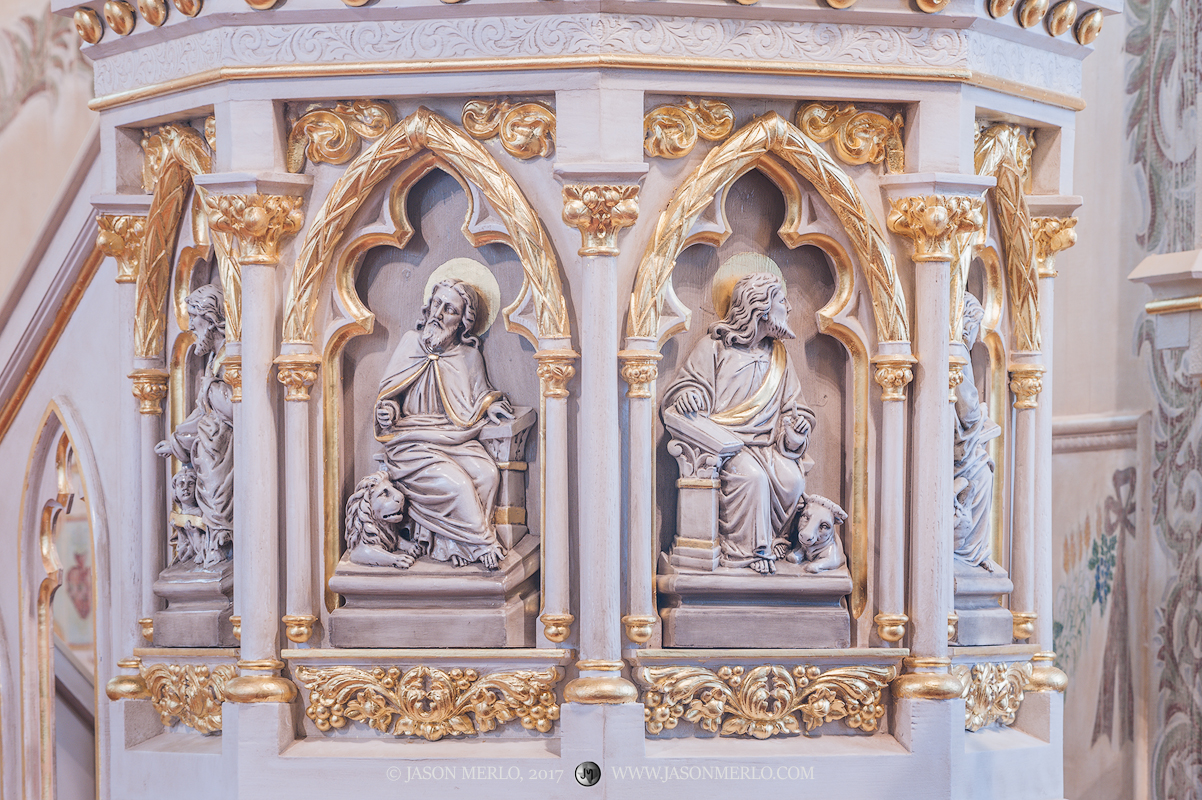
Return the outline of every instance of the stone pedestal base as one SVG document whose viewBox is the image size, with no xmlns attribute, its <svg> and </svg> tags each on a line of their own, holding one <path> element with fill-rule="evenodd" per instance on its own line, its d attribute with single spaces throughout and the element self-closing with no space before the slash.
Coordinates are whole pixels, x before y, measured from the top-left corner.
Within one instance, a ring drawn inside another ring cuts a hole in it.
<svg viewBox="0 0 1202 800">
<path fill-rule="evenodd" d="M 1013 590 L 1013 585 L 1007 574 L 999 565 L 989 562 L 992 572 L 983 567 L 971 567 L 957 560 L 954 569 L 955 592 L 954 603 L 957 616 L 956 637 L 952 642 L 953 646 L 974 646 L 1011 644 L 1013 640 L 1013 622 L 1011 612 L 1000 605 L 1004 597 Z"/>
<path fill-rule="evenodd" d="M 330 582 L 330 589 L 345 598 L 345 604 L 330 614 L 330 645 L 337 647 L 534 647 L 534 624 L 538 611 L 538 540 L 529 534 L 507 553 L 497 571 L 489 571 L 476 564 L 458 568 L 423 557 L 408 569 L 358 566 L 344 556 Z"/>
<path fill-rule="evenodd" d="M 711 571 L 690 570 L 674 566 L 667 557 L 661 555 L 657 585 L 662 607 L 664 647 L 729 648 L 845 648 L 850 646 L 850 619 L 844 599 L 853 589 L 846 567 L 819 574 L 806 573 L 802 566 L 778 559 L 776 575 L 761 575 L 749 569 L 719 567 Z"/>
<path fill-rule="evenodd" d="M 201 569 L 191 564 L 176 564 L 162 571 L 153 586 L 154 593 L 166 601 L 166 608 L 154 614 L 154 645 L 170 647 L 228 647 L 237 645 L 231 624 L 233 583 L 233 563 L 228 561 L 211 570 Z"/>
</svg>

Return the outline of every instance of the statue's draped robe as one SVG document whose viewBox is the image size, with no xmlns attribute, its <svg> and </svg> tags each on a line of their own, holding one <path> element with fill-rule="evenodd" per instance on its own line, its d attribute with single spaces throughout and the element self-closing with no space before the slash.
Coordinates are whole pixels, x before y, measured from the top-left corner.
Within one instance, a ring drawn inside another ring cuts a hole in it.
<svg viewBox="0 0 1202 800">
<path fill-rule="evenodd" d="M 212 566 L 218 559 L 215 551 L 231 540 L 233 521 L 233 411 L 231 387 L 224 380 L 224 347 L 207 364 L 201 376 L 196 405 L 191 414 L 179 424 L 167 439 L 173 456 L 195 470 L 195 500 L 207 533 L 204 566 Z"/>
<path fill-rule="evenodd" d="M 407 496 L 416 540 L 430 543 L 430 557 L 443 562 L 456 555 L 471 563 L 490 552 L 502 557 L 493 519 L 500 478 L 496 463 L 476 438 L 487 421 L 485 410 L 504 396 L 490 385 L 481 353 L 474 347 L 458 343 L 440 354 L 429 353 L 423 346 L 419 331 L 405 332 L 386 369 L 377 401 L 391 399 L 399 403 L 402 416 L 389 430 L 377 430 L 377 438 L 385 444 L 386 470 L 391 481 Z"/>
<path fill-rule="evenodd" d="M 954 419 L 954 457 L 953 512 L 954 552 L 956 557 L 971 566 L 979 566 L 991 558 L 990 522 L 995 466 L 987 448 L 988 441 L 999 435 L 1000 429 L 988 415 L 986 405 L 980 401 L 971 366 L 964 367 L 964 380 L 957 386 Z"/>
<path fill-rule="evenodd" d="M 705 400 L 701 414 L 726 428 L 743 442 L 744 447 L 725 464 L 720 474 L 719 528 L 722 566 L 743 567 L 760 558 L 774 559 L 772 545 L 777 541 L 787 541 L 787 524 L 793 518 L 806 483 L 800 460 L 805 452 L 789 450 L 783 443 L 783 429 L 803 417 L 814 423 L 814 414 L 805 404 L 799 380 L 783 344 L 774 340 L 771 350 L 731 347 L 709 336 L 698 342 L 665 395 L 664 407 L 672 406 L 683 392 L 695 388 Z"/>
</svg>

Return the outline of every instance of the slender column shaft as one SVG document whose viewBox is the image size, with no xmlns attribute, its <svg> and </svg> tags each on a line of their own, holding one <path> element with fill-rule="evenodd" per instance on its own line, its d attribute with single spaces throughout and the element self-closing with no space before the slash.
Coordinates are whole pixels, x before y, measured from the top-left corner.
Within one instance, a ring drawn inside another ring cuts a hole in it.
<svg viewBox="0 0 1202 800">
<path fill-rule="evenodd" d="M 628 556 L 628 589 L 629 613 L 631 617 L 655 618 L 653 583 L 656 536 L 654 528 L 655 513 L 654 498 L 655 471 L 653 458 L 654 416 L 654 402 L 651 397 L 641 398 L 632 397 L 629 405 L 630 451 L 629 537 L 630 545 Z"/>
<path fill-rule="evenodd" d="M 543 492 L 547 500 L 544 506 L 542 523 L 544 527 L 543 546 L 543 612 L 545 629 L 548 639 L 553 642 L 562 641 L 568 634 L 566 618 L 570 618 L 569 572 L 570 568 L 569 545 L 569 489 L 567 455 L 567 398 L 545 397 L 543 407 L 545 438 L 545 449 L 541 456 L 544 465 Z M 555 628 L 557 621 L 563 628 Z"/>
<path fill-rule="evenodd" d="M 1034 549 L 1035 561 L 1034 611 L 1037 615 L 1035 640 L 1045 652 L 1053 650 L 1053 632 L 1052 503 L 1052 460 L 1053 384 L 1052 376 L 1054 343 L 1053 339 L 1054 277 L 1041 277 L 1039 281 L 1041 336 L 1045 373 L 1036 416 L 1035 498 L 1034 507 L 1035 535 Z"/>
<path fill-rule="evenodd" d="M 167 511 L 164 460 L 156 455 L 155 447 L 163 438 L 163 418 L 162 399 L 166 394 L 167 375 L 161 359 L 135 358 L 135 392 L 140 399 L 139 443 L 141 559 L 141 617 L 150 619 L 162 604 L 153 589 L 154 583 L 166 565 Z"/>
<path fill-rule="evenodd" d="M 1015 353 L 1015 362 L 1010 367 L 1010 388 L 1014 394 L 1015 421 L 1011 548 L 1011 578 L 1014 586 L 1011 599 L 1015 638 L 1030 639 L 1034 634 L 1033 616 L 1036 612 L 1035 603 L 1037 577 L 1035 569 L 1037 544 L 1036 536 L 1037 448 L 1038 424 L 1037 413 L 1043 368 L 1038 353 Z"/>
<path fill-rule="evenodd" d="M 285 461 L 285 482 L 287 489 L 287 501 L 285 505 L 286 554 L 287 568 L 286 609 L 289 639 L 300 642 L 308 641 L 313 621 L 309 621 L 308 632 L 300 633 L 302 618 L 314 618 L 313 571 L 310 476 L 309 464 L 310 454 L 309 405 L 304 399 L 285 403 L 285 434 L 287 446 Z"/>
<path fill-rule="evenodd" d="M 110 561 L 110 576 L 115 611 L 111 616 L 115 649 L 124 654 L 144 643 L 135 626 L 138 619 L 147 616 L 147 610 L 153 608 L 146 601 L 153 598 L 152 590 L 149 598 L 142 593 L 147 585 L 141 542 L 138 535 L 141 530 L 141 493 L 128 491 L 120 493 L 121 524 L 113 534 L 117 544 Z M 142 485 L 141 461 L 148 456 L 141 438 L 141 418 L 136 403 L 126 403 L 122 408 L 121 429 L 124 442 L 138 442 L 139 447 L 123 447 L 122 484 L 130 488 Z M 118 288 L 124 374 L 133 367 L 135 287 L 132 282 L 120 284 Z"/>
</svg>

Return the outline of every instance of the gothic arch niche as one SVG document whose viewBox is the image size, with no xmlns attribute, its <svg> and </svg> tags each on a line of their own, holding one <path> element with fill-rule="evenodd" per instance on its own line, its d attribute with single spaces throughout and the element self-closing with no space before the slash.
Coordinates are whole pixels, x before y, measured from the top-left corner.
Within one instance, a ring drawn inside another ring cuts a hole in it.
<svg viewBox="0 0 1202 800">
<path fill-rule="evenodd" d="M 27 465 L 19 551 L 22 603 L 20 656 L 24 705 L 22 712 L 25 796 L 53 800 L 60 786 L 90 790 L 101 782 L 98 763 L 80 770 L 70 763 L 58 764 L 57 753 L 67 747 L 91 755 L 104 750 L 107 710 L 98 700 L 99 688 L 96 676 L 107 672 L 108 649 L 96 635 L 108 629 L 108 606 L 99 591 L 107 571 L 107 532 L 103 499 L 99 496 L 99 479 L 90 445 L 70 404 L 62 398 L 52 401 L 43 416 Z M 86 696 L 90 678 L 92 696 Z"/>
</svg>

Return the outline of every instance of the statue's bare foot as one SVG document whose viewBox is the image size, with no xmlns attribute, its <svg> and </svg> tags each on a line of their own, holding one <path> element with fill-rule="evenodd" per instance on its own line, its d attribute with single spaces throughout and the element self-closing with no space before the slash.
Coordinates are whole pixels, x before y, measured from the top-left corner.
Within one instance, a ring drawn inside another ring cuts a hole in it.
<svg viewBox="0 0 1202 800">
<path fill-rule="evenodd" d="M 778 558 L 784 558 L 791 549 L 787 543 L 782 543 L 773 544 L 773 549 L 774 555 Z"/>
<path fill-rule="evenodd" d="M 499 567 L 498 559 L 496 554 L 491 552 L 483 555 L 480 559 L 480 563 L 488 570 L 497 570 Z"/>
<path fill-rule="evenodd" d="M 775 566 L 772 560 L 765 558 L 758 558 L 750 564 L 751 569 L 760 574 L 767 575 L 776 573 Z"/>
<path fill-rule="evenodd" d="M 449 558 L 454 567 L 461 567 L 466 566 L 469 562 L 457 555 L 453 555 Z"/>
<path fill-rule="evenodd" d="M 413 556 L 403 553 L 398 553 L 394 559 L 393 566 L 399 569 L 407 569 L 414 563 L 415 559 Z"/>
</svg>

